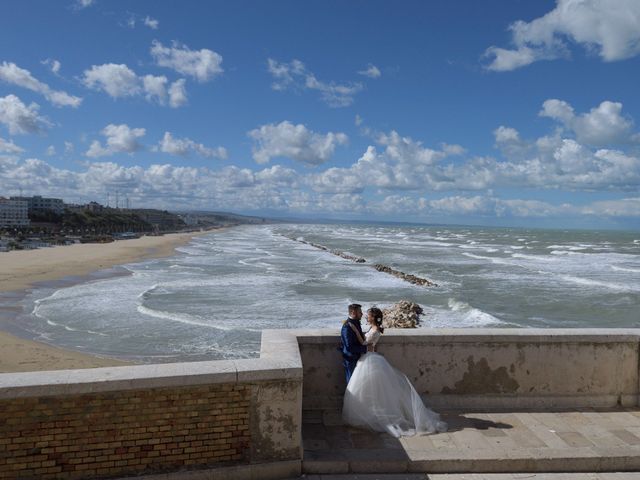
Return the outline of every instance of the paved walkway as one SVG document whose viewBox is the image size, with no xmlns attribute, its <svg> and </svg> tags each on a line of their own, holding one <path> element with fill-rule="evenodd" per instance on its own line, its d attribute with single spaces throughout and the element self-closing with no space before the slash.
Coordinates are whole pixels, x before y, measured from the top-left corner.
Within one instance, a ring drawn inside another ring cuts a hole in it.
<svg viewBox="0 0 640 480">
<path fill-rule="evenodd" d="M 633 472 L 626 472 L 624 473 L 527 473 L 503 474 L 354 474 L 332 475 L 306 475 L 303 480 L 639 480 L 640 474 Z"/>
<path fill-rule="evenodd" d="M 612 411 L 585 410 L 561 412 L 457 413 L 442 414 L 451 428 L 447 433 L 396 439 L 391 436 L 343 426 L 339 413 L 325 413 L 304 412 L 303 441 L 304 448 L 303 471 L 309 477 L 331 474 L 384 473 L 429 473 L 429 479 L 472 480 L 526 478 L 543 479 L 574 478 L 564 474 L 560 477 L 546 476 L 513 476 L 516 472 L 603 472 L 640 471 L 640 409 L 623 409 Z M 575 479 L 640 479 L 640 473 L 629 476 L 605 476 L 585 473 Z M 513 474 L 509 476 L 474 476 L 469 473 L 502 473 Z M 444 476 L 435 473 L 462 473 L 466 475 Z M 411 478 L 426 478 L 419 475 Z"/>
</svg>

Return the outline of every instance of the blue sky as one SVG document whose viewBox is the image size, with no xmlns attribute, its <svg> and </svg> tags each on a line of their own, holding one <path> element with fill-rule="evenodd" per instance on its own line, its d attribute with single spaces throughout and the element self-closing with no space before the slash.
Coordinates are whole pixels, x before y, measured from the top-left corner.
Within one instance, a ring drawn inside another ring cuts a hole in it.
<svg viewBox="0 0 640 480">
<path fill-rule="evenodd" d="M 498 225 L 640 228 L 640 98 L 637 94 L 640 69 L 640 3 L 635 0 L 483 1 L 467 0 L 429 2 L 331 1 L 224 2 L 67 0 L 4 2 L 0 12 L 0 195 L 35 194 L 58 196 L 74 203 L 128 196 L 132 205 L 164 208 L 224 210 L 263 215 Z"/>
</svg>

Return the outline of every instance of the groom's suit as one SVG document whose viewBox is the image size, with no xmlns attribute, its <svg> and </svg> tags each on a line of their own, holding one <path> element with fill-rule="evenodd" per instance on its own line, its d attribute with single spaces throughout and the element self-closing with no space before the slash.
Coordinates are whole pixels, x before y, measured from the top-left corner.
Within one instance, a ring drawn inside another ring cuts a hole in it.
<svg viewBox="0 0 640 480">
<path fill-rule="evenodd" d="M 354 326 L 363 338 L 362 330 L 360 321 L 349 318 L 343 325 L 341 331 L 341 350 L 343 358 L 343 365 L 345 370 L 347 385 L 356 366 L 358 360 L 362 354 L 367 352 L 367 348 L 365 345 L 361 345 L 356 334 L 353 330 L 350 325 Z"/>
</svg>

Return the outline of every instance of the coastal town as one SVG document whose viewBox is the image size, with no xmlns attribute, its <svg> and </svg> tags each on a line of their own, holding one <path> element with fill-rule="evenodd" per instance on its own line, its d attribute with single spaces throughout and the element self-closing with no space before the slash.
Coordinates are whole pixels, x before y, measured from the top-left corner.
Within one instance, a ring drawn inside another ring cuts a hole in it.
<svg viewBox="0 0 640 480">
<path fill-rule="evenodd" d="M 70 245 L 80 243 L 108 243 L 113 241 L 137 238 L 143 235 L 159 236 L 167 233 L 192 232 L 246 223 L 265 223 L 267 219 L 216 212 L 171 212 L 164 210 L 145 208 L 129 208 L 128 201 L 124 202 L 127 207 L 103 205 L 94 201 L 84 204 L 65 203 L 63 199 L 35 196 L 20 196 L 0 197 L 0 252 L 34 249 L 62 245 Z"/>
</svg>

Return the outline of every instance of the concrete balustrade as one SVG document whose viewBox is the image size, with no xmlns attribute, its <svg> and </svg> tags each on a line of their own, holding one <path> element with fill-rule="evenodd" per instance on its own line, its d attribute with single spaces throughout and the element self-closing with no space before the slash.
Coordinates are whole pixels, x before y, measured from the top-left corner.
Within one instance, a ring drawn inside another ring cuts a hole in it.
<svg viewBox="0 0 640 480">
<path fill-rule="evenodd" d="M 339 330 L 264 330 L 260 358 L 249 359 L 10 374 L 0 374 L 0 478 L 76 479 L 93 477 L 115 478 L 142 474 L 154 479 L 168 471 L 192 479 L 190 471 L 208 471 L 212 478 L 287 478 L 300 474 L 302 461 L 302 421 L 303 411 L 340 411 L 345 384 L 340 353 L 337 349 Z M 422 329 L 414 330 L 387 330 L 377 348 L 392 364 L 407 374 L 418 390 L 435 409 L 499 410 L 637 406 L 640 330 Z"/>
<path fill-rule="evenodd" d="M 417 390 L 433 408 L 455 408 L 467 410 L 590 407 L 636 406 L 638 402 L 639 330 L 571 329 L 446 329 L 392 330 L 388 329 L 378 344 L 378 351 L 393 365 L 407 374 Z M 339 360 L 336 332 L 310 330 L 297 332 L 303 367 L 303 410 L 335 410 L 340 408 L 345 387 L 344 373 Z"/>
</svg>

